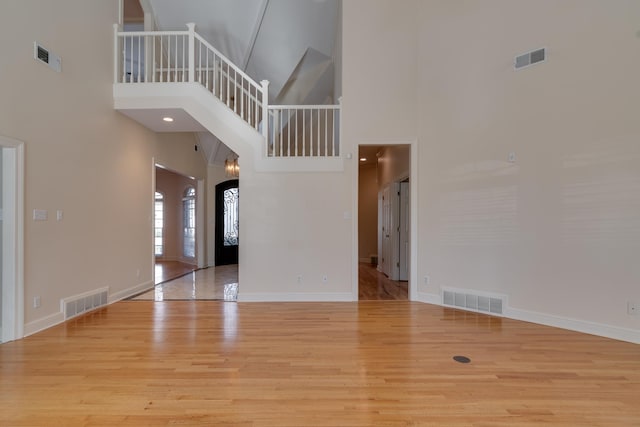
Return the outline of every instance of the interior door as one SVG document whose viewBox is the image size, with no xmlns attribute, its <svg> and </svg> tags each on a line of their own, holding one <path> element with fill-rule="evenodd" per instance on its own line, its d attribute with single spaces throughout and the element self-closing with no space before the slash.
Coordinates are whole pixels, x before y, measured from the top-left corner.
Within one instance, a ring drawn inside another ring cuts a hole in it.
<svg viewBox="0 0 640 427">
<path fill-rule="evenodd" d="M 408 281 L 409 273 L 409 246 L 410 224 L 410 192 L 409 181 L 400 182 L 400 198 L 399 203 L 400 207 L 399 212 L 400 219 L 399 252 L 399 281 Z"/>
<path fill-rule="evenodd" d="M 381 270 L 385 275 L 389 276 L 391 271 L 391 236 L 390 232 L 391 228 L 391 207 L 389 193 L 389 186 L 383 188 L 381 195 L 381 210 L 380 214 L 381 222 L 381 227 L 379 231 L 381 238 L 379 239 L 382 243 L 381 258 L 380 262 L 381 266 Z"/>
<path fill-rule="evenodd" d="M 215 259 L 215 266 L 238 263 L 239 233 L 239 195 L 238 186 L 239 180 L 235 179 L 216 185 L 216 196 Z"/>
</svg>

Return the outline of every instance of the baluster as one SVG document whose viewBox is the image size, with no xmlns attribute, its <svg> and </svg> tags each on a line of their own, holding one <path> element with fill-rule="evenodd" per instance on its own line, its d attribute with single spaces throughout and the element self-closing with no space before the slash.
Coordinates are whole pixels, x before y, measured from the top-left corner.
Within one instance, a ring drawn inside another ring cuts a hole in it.
<svg viewBox="0 0 640 427">
<path fill-rule="evenodd" d="M 174 57 L 175 55 L 174 66 L 174 78 L 173 82 L 178 82 L 178 35 L 175 35 L 175 52 Z"/>
<path fill-rule="evenodd" d="M 185 36 L 181 36 L 182 42 L 182 58 L 181 62 L 182 78 L 182 82 L 186 82 L 187 80 L 185 75 L 185 71 L 188 67 L 187 62 L 185 58 L 186 49 L 185 48 Z"/>
<path fill-rule="evenodd" d="M 324 112 L 324 121 L 325 127 L 324 131 L 325 149 L 325 157 L 328 157 L 328 137 L 327 132 L 328 126 L 327 121 L 328 109 L 325 109 Z"/>
<path fill-rule="evenodd" d="M 226 95 L 226 102 L 228 108 L 230 105 L 230 68 L 228 62 L 227 65 L 227 71 L 226 76 L 227 80 Z"/>
<path fill-rule="evenodd" d="M 151 56 L 152 64 L 152 82 L 156 83 L 156 37 L 152 35 L 152 52 Z"/>
<path fill-rule="evenodd" d="M 113 38 L 114 48 L 114 54 L 113 61 L 114 59 L 113 78 L 114 79 L 113 83 L 118 83 L 119 69 L 119 63 L 118 65 L 120 48 L 118 33 L 119 25 L 114 23 L 113 26 L 114 34 Z"/>
<path fill-rule="evenodd" d="M 244 85 L 245 81 L 243 76 L 241 80 L 242 81 L 241 92 L 241 105 L 240 103 L 241 116 L 245 121 L 249 122 L 249 120 L 247 120 L 247 118 L 244 113 L 244 100 L 245 96 Z"/>
<path fill-rule="evenodd" d="M 195 23 L 187 23 L 188 31 L 188 38 L 187 42 L 188 50 L 187 54 L 188 62 L 188 73 L 187 80 L 191 83 L 195 82 Z M 185 36 L 183 36 L 183 65 L 185 61 L 184 56 L 184 48 Z M 183 81 L 185 80 L 184 71 L 183 72 Z"/>
<path fill-rule="evenodd" d="M 320 110 L 318 107 L 318 118 L 316 122 L 316 126 L 318 127 L 318 139 L 316 143 L 316 156 L 319 156 L 320 154 L 320 145 L 321 147 L 320 138 Z"/>
<path fill-rule="evenodd" d="M 122 39 L 122 82 L 124 83 L 128 82 L 126 80 L 126 36 L 123 36 Z"/>
<path fill-rule="evenodd" d="M 294 110 L 295 118 L 294 139 L 294 148 L 295 156 L 297 157 L 299 153 L 299 143 L 298 139 L 299 129 L 298 122 L 299 110 Z"/>
<path fill-rule="evenodd" d="M 129 48 L 129 55 L 130 57 L 128 75 L 128 81 L 133 84 L 133 35 L 128 38 L 130 39 Z"/>
<path fill-rule="evenodd" d="M 209 49 L 205 46 L 206 57 L 205 64 L 205 78 L 206 86 L 207 90 L 210 90 L 209 85 L 210 81 L 209 76 Z"/>
<path fill-rule="evenodd" d="M 164 50 L 163 37 L 164 36 L 160 35 L 160 48 L 159 52 L 160 60 L 160 69 L 159 80 L 160 82 L 164 82 L 163 72 L 164 74 L 163 64 Z"/>
<path fill-rule="evenodd" d="M 281 113 L 285 110 L 276 110 L 280 112 L 279 117 L 278 131 L 279 137 L 279 156 L 282 157 L 283 147 L 283 142 L 282 137 L 283 139 L 282 124 L 282 118 L 283 114 Z"/>
<path fill-rule="evenodd" d="M 302 138 L 303 158 L 306 154 L 306 110 L 302 110 L 302 121 L 303 127 Z"/>
<path fill-rule="evenodd" d="M 141 79 L 141 49 L 142 45 L 141 41 L 142 37 L 138 36 L 137 35 L 138 45 L 138 61 L 137 78 L 137 82 L 140 83 Z"/>
</svg>

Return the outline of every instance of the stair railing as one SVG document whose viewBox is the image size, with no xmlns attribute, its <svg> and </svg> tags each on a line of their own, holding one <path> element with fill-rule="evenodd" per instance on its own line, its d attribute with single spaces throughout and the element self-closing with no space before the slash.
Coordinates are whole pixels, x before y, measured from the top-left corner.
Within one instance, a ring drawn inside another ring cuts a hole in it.
<svg viewBox="0 0 640 427">
<path fill-rule="evenodd" d="M 265 156 L 270 157 L 337 157 L 340 153 L 339 125 L 341 105 L 322 105 L 310 106 L 288 105 L 268 106 L 269 81 L 256 82 L 209 43 L 195 32 L 195 24 L 189 22 L 187 31 L 120 31 L 119 24 L 114 24 L 114 84 L 166 83 L 199 83 L 265 138 Z"/>
<path fill-rule="evenodd" d="M 293 105 L 268 105 L 269 115 L 269 136 L 266 141 L 267 146 L 265 150 L 267 157 L 336 157 L 340 155 L 340 145 L 339 130 L 341 111 L 341 105 L 311 105 L 307 106 Z"/>
</svg>

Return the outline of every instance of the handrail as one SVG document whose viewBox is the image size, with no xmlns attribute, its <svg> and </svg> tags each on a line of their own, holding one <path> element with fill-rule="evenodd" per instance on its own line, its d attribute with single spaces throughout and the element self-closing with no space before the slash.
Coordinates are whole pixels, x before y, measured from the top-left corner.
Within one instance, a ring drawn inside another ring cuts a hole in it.
<svg viewBox="0 0 640 427">
<path fill-rule="evenodd" d="M 250 82 L 254 87 L 260 88 L 260 84 L 256 82 L 248 75 L 244 72 L 238 67 L 230 60 L 226 56 L 221 53 L 207 41 L 199 35 L 200 34 L 195 33 L 195 38 L 199 40 L 203 44 L 211 51 L 220 58 L 224 60 L 224 62 L 231 65 L 234 70 L 238 73 L 246 80 Z"/>
</svg>

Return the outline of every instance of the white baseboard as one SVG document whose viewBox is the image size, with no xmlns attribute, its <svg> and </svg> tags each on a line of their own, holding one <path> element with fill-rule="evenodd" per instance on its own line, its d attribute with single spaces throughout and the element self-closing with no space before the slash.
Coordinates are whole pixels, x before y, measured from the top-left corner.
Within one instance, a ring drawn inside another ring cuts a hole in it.
<svg viewBox="0 0 640 427">
<path fill-rule="evenodd" d="M 531 311 L 507 307 L 503 316 L 511 319 L 525 321 L 548 326 L 560 328 L 583 333 L 624 341 L 633 343 L 640 344 L 640 330 L 619 327 L 582 320 L 574 319 Z"/>
<path fill-rule="evenodd" d="M 24 337 L 31 335 L 62 323 L 65 321 L 64 317 L 64 313 L 61 311 L 24 324 Z M 121 291 L 109 296 L 107 304 L 113 303 L 145 291 L 153 287 L 153 281 L 149 281 L 125 290 Z M 91 311 L 87 311 L 88 314 Z"/>
<path fill-rule="evenodd" d="M 513 308 L 507 306 L 504 311 L 502 317 L 515 320 L 523 321 L 589 334 L 633 343 L 640 344 L 640 330 L 629 329 L 582 320 L 573 319 L 549 314 Z M 441 295 L 418 292 L 416 301 L 438 305 L 443 305 Z M 450 308 L 463 310 L 462 308 L 446 306 Z"/>
<path fill-rule="evenodd" d="M 239 292 L 238 297 L 238 302 L 353 302 L 354 300 L 353 294 L 349 293 L 245 293 Z"/>
<path fill-rule="evenodd" d="M 418 292 L 415 301 L 431 304 L 440 305 L 442 304 L 442 300 L 440 295 L 438 294 L 432 294 L 428 293 Z"/>
<path fill-rule="evenodd" d="M 56 325 L 64 322 L 64 313 L 58 312 L 48 316 L 35 320 L 24 325 L 24 335 L 25 337 L 36 333 Z"/>
<path fill-rule="evenodd" d="M 154 282 L 155 281 L 151 280 L 135 286 L 109 295 L 108 302 L 110 304 L 130 297 L 149 290 L 154 287 Z"/>
</svg>

